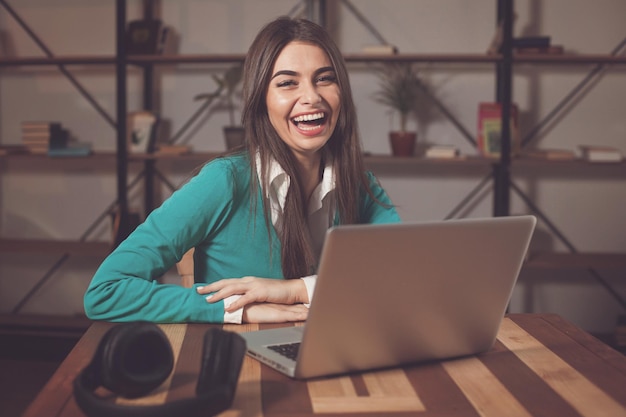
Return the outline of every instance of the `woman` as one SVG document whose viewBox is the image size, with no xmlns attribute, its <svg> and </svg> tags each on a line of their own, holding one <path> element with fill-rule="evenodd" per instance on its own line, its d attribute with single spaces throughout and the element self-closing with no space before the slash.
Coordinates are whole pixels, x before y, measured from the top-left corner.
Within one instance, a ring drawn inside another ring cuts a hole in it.
<svg viewBox="0 0 626 417">
<path fill-rule="evenodd" d="M 372 174 L 364 171 L 348 74 L 339 49 L 321 27 L 309 21 L 280 18 L 262 28 L 251 46 L 245 61 L 243 86 L 244 106 L 242 119 L 246 132 L 245 150 L 219 158 L 205 165 L 201 171 L 153 212 L 99 267 L 85 295 L 85 310 L 89 318 L 116 321 L 148 320 L 158 322 L 280 322 L 305 320 L 315 284 L 315 271 L 326 231 L 330 226 L 340 224 L 398 222 L 399 218 L 389 199 Z M 174 265 L 190 248 L 194 248 L 194 288 L 160 284 L 155 280 Z"/>
</svg>

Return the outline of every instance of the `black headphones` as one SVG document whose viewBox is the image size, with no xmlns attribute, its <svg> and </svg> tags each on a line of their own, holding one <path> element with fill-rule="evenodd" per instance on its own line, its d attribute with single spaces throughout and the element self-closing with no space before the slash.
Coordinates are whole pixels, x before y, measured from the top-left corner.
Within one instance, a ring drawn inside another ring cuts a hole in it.
<svg viewBox="0 0 626 417">
<path fill-rule="evenodd" d="M 103 337 L 90 364 L 84 368 L 74 381 L 74 397 L 79 406 L 89 417 L 164 417 L 183 416 L 187 417 L 215 415 L 229 408 L 233 401 L 246 347 L 245 340 L 238 334 L 216 328 L 209 329 L 204 336 L 204 341 L 200 372 L 196 387 L 196 397 L 183 399 L 159 405 L 147 406 L 133 406 L 116 404 L 94 394 L 95 389 L 101 386 L 118 395 L 128 398 L 137 398 L 145 395 L 160 385 L 171 373 L 174 362 L 172 350 L 166 335 L 156 324 L 145 322 L 133 322 L 113 326 Z"/>
</svg>

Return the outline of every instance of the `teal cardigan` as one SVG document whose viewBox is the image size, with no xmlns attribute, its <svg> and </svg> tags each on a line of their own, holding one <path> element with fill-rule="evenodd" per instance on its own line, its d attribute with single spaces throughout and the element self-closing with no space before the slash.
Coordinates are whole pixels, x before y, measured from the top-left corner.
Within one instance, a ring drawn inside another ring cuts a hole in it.
<svg viewBox="0 0 626 417">
<path fill-rule="evenodd" d="M 144 320 L 163 323 L 184 322 L 224 322 L 224 302 L 209 303 L 192 288 L 156 282 L 158 278 L 175 265 L 190 248 L 194 247 L 194 274 L 197 285 L 214 282 L 224 278 L 251 276 L 282 279 L 281 258 L 281 244 L 272 226 L 269 239 L 262 208 L 260 186 L 258 205 L 250 201 L 250 166 L 246 154 L 217 159 L 205 165 L 200 172 L 149 215 L 145 221 L 107 257 L 96 272 L 84 296 L 85 315 L 94 320 L 123 321 Z M 359 213 L 364 223 L 388 223 L 400 221 L 398 214 L 374 176 L 367 173 L 374 196 L 389 207 L 381 206 L 364 193 Z"/>
</svg>

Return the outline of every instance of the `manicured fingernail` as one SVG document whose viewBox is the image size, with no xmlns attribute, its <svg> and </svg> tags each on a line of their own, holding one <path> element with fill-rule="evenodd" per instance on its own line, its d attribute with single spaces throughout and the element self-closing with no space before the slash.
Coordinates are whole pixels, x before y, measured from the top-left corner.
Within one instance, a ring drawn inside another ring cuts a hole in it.
<svg viewBox="0 0 626 417">
<path fill-rule="evenodd" d="M 211 294 L 212 295 L 208 295 L 205 299 L 208 301 L 214 296 Z"/>
<path fill-rule="evenodd" d="M 196 287 L 196 291 L 199 292 L 205 288 L 202 286 L 198 286 L 200 287 Z"/>
</svg>

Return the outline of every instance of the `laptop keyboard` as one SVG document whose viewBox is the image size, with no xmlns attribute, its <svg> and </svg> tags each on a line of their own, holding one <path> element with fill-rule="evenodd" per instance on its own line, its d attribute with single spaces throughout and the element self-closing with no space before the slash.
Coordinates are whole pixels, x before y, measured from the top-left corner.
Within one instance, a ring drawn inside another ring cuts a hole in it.
<svg viewBox="0 0 626 417">
<path fill-rule="evenodd" d="M 282 355 L 295 361 L 297 357 L 300 345 L 300 342 L 293 343 L 281 344 L 276 345 L 272 345 L 268 346 L 269 349 L 274 351 Z"/>
</svg>

